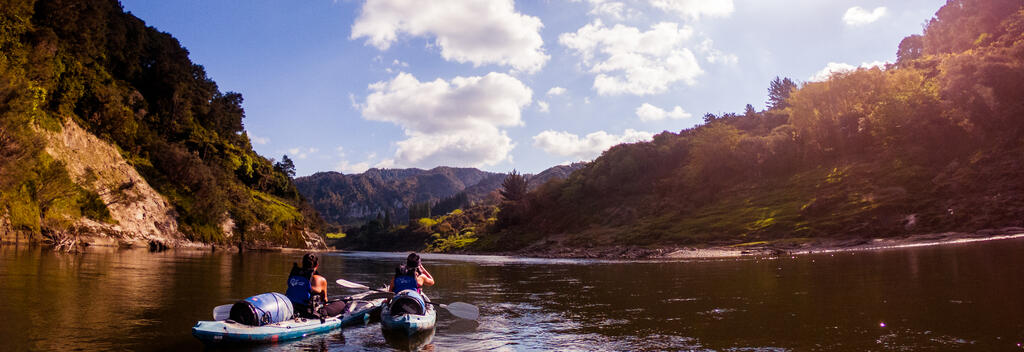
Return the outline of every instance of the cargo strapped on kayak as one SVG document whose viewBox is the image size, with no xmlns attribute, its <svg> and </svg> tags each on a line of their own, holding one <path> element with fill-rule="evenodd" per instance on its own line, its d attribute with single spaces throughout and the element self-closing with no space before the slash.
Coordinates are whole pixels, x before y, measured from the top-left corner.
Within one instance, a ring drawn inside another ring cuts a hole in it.
<svg viewBox="0 0 1024 352">
<path fill-rule="evenodd" d="M 242 324 L 253 326 L 261 326 L 275 323 L 290 319 L 293 317 L 293 307 L 291 301 L 285 296 L 279 293 L 272 292 L 250 297 L 239 301 L 232 305 L 229 315 L 229 319 Z"/>
</svg>

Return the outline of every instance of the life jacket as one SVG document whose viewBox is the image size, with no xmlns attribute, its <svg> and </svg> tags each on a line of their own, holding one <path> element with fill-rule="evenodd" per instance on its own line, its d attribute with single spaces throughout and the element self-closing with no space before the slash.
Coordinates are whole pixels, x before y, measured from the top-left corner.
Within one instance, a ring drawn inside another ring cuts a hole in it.
<svg viewBox="0 0 1024 352">
<path fill-rule="evenodd" d="M 312 297 L 311 288 L 312 278 L 314 271 L 310 269 L 304 269 L 293 263 L 293 267 L 287 281 L 288 287 L 285 295 L 296 305 L 307 306 L 311 306 Z"/>
<path fill-rule="evenodd" d="M 421 291 L 417 280 L 417 270 L 408 270 L 403 266 L 395 270 L 397 271 L 394 280 L 394 286 L 391 291 L 397 293 L 406 290 L 412 290 L 418 293 Z"/>
</svg>

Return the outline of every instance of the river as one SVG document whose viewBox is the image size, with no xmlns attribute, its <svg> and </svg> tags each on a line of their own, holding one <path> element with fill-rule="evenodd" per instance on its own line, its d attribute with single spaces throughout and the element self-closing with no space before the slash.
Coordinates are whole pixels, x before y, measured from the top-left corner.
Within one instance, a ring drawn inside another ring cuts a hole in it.
<svg viewBox="0 0 1024 352">
<path fill-rule="evenodd" d="M 488 256 L 424 255 L 424 264 L 439 282 L 425 291 L 437 302 L 464 301 L 481 307 L 479 322 L 462 321 L 441 310 L 435 335 L 424 350 L 710 350 L 722 351 L 913 350 L 1024 351 L 1024 239 L 939 246 L 805 255 L 795 257 L 633 262 L 534 259 Z M 0 350 L 195 350 L 204 347 L 190 333 L 195 321 L 209 319 L 212 307 L 263 292 L 283 291 L 288 270 L 301 252 L 259 252 L 235 253 L 177 250 L 153 253 L 140 249 L 88 248 L 80 254 L 62 254 L 35 247 L 4 245 L 0 251 Z M 330 280 L 337 278 L 374 285 L 385 282 L 404 253 L 328 253 L 321 260 L 321 272 Z M 375 351 L 395 348 L 382 338 L 379 326 L 372 324 L 309 337 L 304 340 L 254 348 L 258 350 L 288 350 Z M 332 283 L 329 294 L 353 293 Z"/>
</svg>

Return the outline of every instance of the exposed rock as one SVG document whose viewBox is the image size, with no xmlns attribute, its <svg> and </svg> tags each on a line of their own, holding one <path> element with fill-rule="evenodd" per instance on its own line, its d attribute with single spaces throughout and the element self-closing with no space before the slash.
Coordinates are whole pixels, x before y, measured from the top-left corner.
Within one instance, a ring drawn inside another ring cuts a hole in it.
<svg viewBox="0 0 1024 352">
<path fill-rule="evenodd" d="M 236 224 L 234 220 L 230 215 L 225 213 L 223 217 L 224 220 L 221 222 L 220 227 L 226 239 L 229 239 L 233 237 L 236 229 Z"/>
<path fill-rule="evenodd" d="M 178 229 L 176 212 L 169 202 L 151 187 L 135 168 L 126 161 L 114 146 L 87 132 L 69 118 L 60 132 L 43 132 L 47 140 L 46 151 L 56 159 L 64 162 L 68 172 L 74 181 L 82 187 L 96 192 L 106 204 L 114 223 L 102 223 L 83 218 L 75 223 L 75 232 L 88 238 L 83 240 L 87 242 L 98 240 L 93 235 L 104 235 L 112 237 L 124 244 L 145 244 L 154 241 L 171 246 L 183 244 L 184 236 Z"/>
<path fill-rule="evenodd" d="M 305 245 L 305 248 L 312 249 L 326 249 L 327 247 L 324 238 L 318 234 L 304 229 L 303 233 Z"/>
</svg>

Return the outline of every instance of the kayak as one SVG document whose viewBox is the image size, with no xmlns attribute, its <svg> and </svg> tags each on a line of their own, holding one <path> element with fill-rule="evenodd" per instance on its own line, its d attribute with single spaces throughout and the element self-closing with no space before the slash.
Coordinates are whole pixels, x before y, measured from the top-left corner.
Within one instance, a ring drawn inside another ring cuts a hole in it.
<svg viewBox="0 0 1024 352">
<path fill-rule="evenodd" d="M 333 330 L 342 327 L 367 323 L 373 315 L 379 313 L 383 304 L 384 298 L 364 299 L 370 292 L 354 296 L 343 314 L 325 319 L 322 323 L 320 319 L 310 319 L 298 317 L 275 323 L 261 326 L 254 326 L 238 323 L 231 320 L 217 321 L 199 321 L 192 329 L 193 335 L 198 339 L 207 344 L 246 344 L 271 343 L 296 339 Z"/>
<path fill-rule="evenodd" d="M 382 331 L 386 335 L 398 335 L 411 336 L 423 332 L 433 330 L 436 320 L 437 313 L 433 305 L 424 303 L 429 300 L 426 296 L 411 290 L 406 290 L 396 294 L 388 304 L 384 304 L 380 314 Z M 418 307 L 409 308 L 409 302 L 416 302 Z"/>
</svg>

